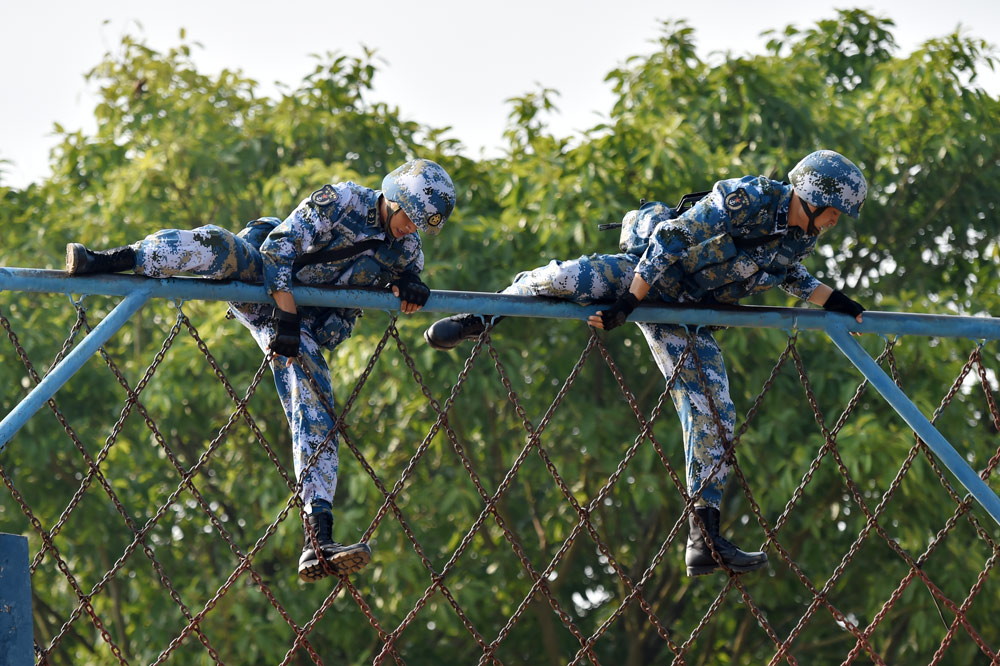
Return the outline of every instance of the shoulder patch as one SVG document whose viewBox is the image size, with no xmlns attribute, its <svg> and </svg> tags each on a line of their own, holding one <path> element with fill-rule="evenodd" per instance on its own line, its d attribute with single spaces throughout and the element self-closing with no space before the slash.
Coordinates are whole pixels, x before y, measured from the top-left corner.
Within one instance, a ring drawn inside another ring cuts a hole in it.
<svg viewBox="0 0 1000 666">
<path fill-rule="evenodd" d="M 744 189 L 740 188 L 725 196 L 724 202 L 727 209 L 732 212 L 737 212 L 747 207 L 750 202 L 749 197 Z"/>
<path fill-rule="evenodd" d="M 334 203 L 338 200 L 338 196 L 332 185 L 328 184 L 318 190 L 314 191 L 310 198 L 311 202 L 316 205 L 321 207 L 325 207 Z"/>
</svg>

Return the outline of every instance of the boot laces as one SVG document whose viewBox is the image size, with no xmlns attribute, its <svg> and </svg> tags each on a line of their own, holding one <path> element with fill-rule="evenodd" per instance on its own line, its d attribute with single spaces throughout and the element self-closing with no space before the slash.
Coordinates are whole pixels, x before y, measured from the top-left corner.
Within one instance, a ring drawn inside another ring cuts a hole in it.
<svg viewBox="0 0 1000 666">
<path fill-rule="evenodd" d="M 714 547 L 719 550 L 726 550 L 731 549 L 738 550 L 738 548 L 731 542 L 726 539 L 720 534 L 712 535 L 712 539 Z"/>
<path fill-rule="evenodd" d="M 332 538 L 332 520 L 325 520 L 318 515 L 314 516 L 310 515 L 308 522 L 307 539 L 307 545 L 312 546 L 314 545 L 319 548 L 323 548 L 332 544 L 337 545 Z"/>
</svg>

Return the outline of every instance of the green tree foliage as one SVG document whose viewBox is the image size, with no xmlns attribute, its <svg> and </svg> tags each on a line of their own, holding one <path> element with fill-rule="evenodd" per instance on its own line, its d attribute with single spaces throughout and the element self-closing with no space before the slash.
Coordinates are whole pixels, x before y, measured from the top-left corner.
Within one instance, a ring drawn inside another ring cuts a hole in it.
<svg viewBox="0 0 1000 666">
<path fill-rule="evenodd" d="M 880 310 L 973 314 L 999 310 L 997 185 L 1000 180 L 1000 100 L 977 87 L 977 74 L 996 63 L 992 47 L 963 33 L 948 34 L 907 55 L 898 54 L 889 20 L 851 9 L 809 28 L 774 31 L 764 55 L 697 54 L 695 32 L 684 23 L 666 23 L 651 52 L 634 56 L 606 77 L 618 97 L 606 120 L 578 137 L 555 137 L 545 123 L 558 104 L 558 92 L 544 88 L 513 98 L 503 157 L 470 161 L 446 129 L 425 127 L 374 97 L 375 53 L 323 55 L 302 82 L 272 100 L 238 70 L 206 75 L 195 68 L 186 42 L 164 54 L 130 37 L 89 74 L 100 87 L 96 133 L 63 132 L 48 179 L 21 190 L 0 187 L 0 260 L 4 266 L 60 267 L 65 242 L 118 246 L 161 228 L 217 224 L 235 230 L 257 215 L 283 215 L 320 183 L 350 179 L 376 188 L 387 169 L 416 154 L 438 160 L 452 172 L 462 200 L 447 232 L 425 244 L 431 287 L 489 292 L 503 287 L 518 270 L 589 252 L 615 252 L 617 238 L 597 231 L 596 223 L 615 221 L 641 198 L 673 201 L 720 178 L 758 172 L 781 179 L 801 156 L 822 146 L 844 152 L 864 169 L 872 188 L 861 222 L 847 220 L 825 237 L 810 266 L 820 278 Z M 177 492 L 144 543 L 104 582 L 135 536 L 96 479 L 75 499 L 88 467 L 74 442 L 47 410 L 32 418 L 3 453 L 3 470 L 45 529 L 52 530 L 68 505 L 76 507 L 54 543 L 74 574 L 70 582 L 46 554 L 33 576 L 37 641 L 44 647 L 62 631 L 52 663 L 99 664 L 116 660 L 72 589 L 100 587 L 92 607 L 129 664 L 152 662 L 189 621 L 173 596 L 192 614 L 200 612 L 255 543 L 280 517 L 290 498 L 287 486 L 250 426 L 234 412 L 234 402 L 169 302 L 150 304 L 106 346 L 108 357 L 135 388 L 176 325 L 178 336 L 117 428 L 127 395 L 104 363 L 94 359 L 56 395 L 60 410 L 138 530 Z M 589 339 L 582 322 L 507 320 L 495 332 L 496 359 L 484 350 L 469 370 L 447 421 L 486 494 L 492 496 L 529 439 L 522 418 L 546 426 L 538 441 L 566 486 L 562 491 L 536 450 L 531 450 L 495 509 L 537 572 L 562 557 L 546 587 L 585 637 L 598 630 L 630 593 L 586 530 L 560 552 L 580 519 L 564 492 L 586 506 L 614 472 L 641 429 L 599 353 L 593 352 L 551 420 L 543 418 Z M 774 526 L 805 475 L 812 479 L 780 527 L 779 540 L 810 584 L 822 589 L 867 522 L 831 454 L 809 471 L 825 442 L 792 360 L 787 361 L 739 442 L 738 458 L 762 517 Z M 392 338 L 348 417 L 351 440 L 390 489 L 429 432 L 436 417 Z M 680 517 L 684 503 L 648 439 L 591 517 L 598 536 L 632 580 L 640 580 Z M 436 434 L 398 497 L 401 514 L 435 573 L 442 571 L 485 506 L 446 432 Z M 488 644 L 494 640 L 531 590 L 532 581 L 491 514 L 443 582 Z M 296 637 L 245 571 L 198 626 L 225 663 L 280 663 Z M 837 434 L 837 451 L 869 510 L 879 504 L 913 444 L 912 435 L 876 394 L 867 390 Z M 395 630 L 433 582 L 392 511 L 374 534 L 375 563 L 352 581 L 384 631 Z M 728 580 L 721 575 L 691 580 L 683 575 L 683 528 L 646 583 L 643 595 L 677 645 L 687 641 Z M 922 454 L 907 472 L 879 523 L 900 548 L 918 558 L 956 507 Z M 766 664 L 776 648 L 738 592 L 732 589 L 686 651 L 685 664 Z M 826 598 L 862 629 L 872 622 L 910 567 L 872 532 Z M 929 592 L 919 580 L 909 586 L 870 638 L 884 663 L 929 663 L 945 632 Z M 328 600 L 330 585 L 302 586 L 294 576 L 301 535 L 295 506 L 252 560 L 255 573 L 300 627 Z M 974 342 L 910 337 L 895 344 L 900 384 L 925 413 L 932 413 L 956 380 Z M 481 650 L 440 590 L 435 591 L 396 644 L 407 664 L 477 663 Z M 0 309 L 40 373 L 53 363 L 77 317 L 67 296 L 4 293 Z M 543 595 L 534 595 L 495 653 L 505 663 L 566 664 L 580 647 Z M 250 338 L 217 303 L 184 303 L 183 311 L 241 398 L 262 361 Z M 380 638 L 351 596 L 341 592 L 307 637 L 327 663 L 368 664 L 381 648 Z M 738 409 L 748 413 L 788 340 L 784 332 L 748 329 L 720 332 Z M 862 381 L 825 338 L 803 332 L 796 343 L 820 417 L 832 428 Z M 741 578 L 749 598 L 781 640 L 794 631 L 813 596 L 772 545 L 770 572 Z M 975 370 L 937 420 L 942 431 L 979 470 L 996 451 L 996 430 Z M 922 567 L 948 597 L 961 604 L 992 552 L 963 517 Z M 642 609 L 633 602 L 594 646 L 602 664 L 669 664 L 674 656 Z M 342 541 L 359 538 L 384 498 L 343 444 L 336 533 Z M 419 336 L 436 315 L 419 314 L 399 320 L 400 336 L 429 392 L 443 404 L 463 367 L 464 353 L 432 353 Z M 655 408 L 664 384 L 636 330 L 605 335 L 605 341 L 644 417 Z M 822 605 L 790 647 L 800 664 L 840 664 L 857 642 Z M 347 401 L 390 318 L 373 311 L 330 360 L 339 403 Z M 247 404 L 256 424 L 286 471 L 292 469 L 287 430 L 267 373 Z M 764 541 L 748 499 L 733 479 L 723 500 L 726 526 L 746 549 Z M 999 593 L 993 574 L 969 610 L 969 622 L 995 650 Z M 32 385 L 13 346 L 0 347 L 3 403 L 13 406 Z M 684 476 L 679 430 L 668 399 L 653 434 L 673 468 Z M 940 663 L 986 663 L 974 640 L 960 627 Z M 5 531 L 27 534 L 36 553 L 42 542 L 10 494 L 0 505 Z M 213 663 L 197 635 L 190 635 L 172 652 L 175 663 Z M 114 298 L 83 298 L 90 326 L 114 307 Z M 994 342 L 983 347 L 988 387 L 995 390 L 998 351 Z M 174 466 L 188 469 L 218 444 L 189 487 Z M 234 544 L 221 540 L 198 500 L 202 498 Z M 792 305 L 788 296 L 772 291 L 759 304 Z M 997 539 L 996 525 L 977 509 L 978 522 Z M 312 663 L 300 646 L 290 663 Z M 870 352 L 880 353 L 882 340 L 864 340 Z M 499 371 L 518 397 L 513 406 Z"/>
</svg>

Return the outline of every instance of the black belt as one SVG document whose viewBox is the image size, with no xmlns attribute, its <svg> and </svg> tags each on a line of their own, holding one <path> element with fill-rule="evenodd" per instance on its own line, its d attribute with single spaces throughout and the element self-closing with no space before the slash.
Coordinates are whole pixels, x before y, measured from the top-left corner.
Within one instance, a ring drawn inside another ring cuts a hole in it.
<svg viewBox="0 0 1000 666">
<path fill-rule="evenodd" d="M 771 234 L 753 238 L 737 237 L 733 235 L 733 242 L 736 247 L 740 249 L 753 248 L 770 243 L 783 237 L 785 234 Z"/>
</svg>

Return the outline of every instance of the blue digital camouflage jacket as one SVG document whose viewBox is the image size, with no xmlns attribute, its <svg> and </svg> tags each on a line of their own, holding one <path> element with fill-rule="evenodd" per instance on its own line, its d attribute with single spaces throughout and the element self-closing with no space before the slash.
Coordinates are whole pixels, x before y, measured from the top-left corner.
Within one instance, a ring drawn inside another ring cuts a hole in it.
<svg viewBox="0 0 1000 666">
<path fill-rule="evenodd" d="M 814 250 L 817 238 L 795 227 L 789 228 L 787 216 L 792 192 L 792 186 L 760 176 L 718 181 L 710 193 L 679 217 L 672 208 L 660 202 L 648 202 L 638 210 L 629 212 L 623 221 L 620 250 L 640 257 L 635 271 L 669 302 L 732 302 L 777 286 L 805 300 L 820 283 L 800 262 Z"/>
<path fill-rule="evenodd" d="M 306 284 L 365 287 L 384 286 L 404 272 L 419 274 L 425 264 L 419 236 L 416 232 L 395 240 L 385 232 L 378 220 L 376 205 L 381 192 L 347 182 L 322 187 L 304 201 L 283 221 L 274 217 L 264 217 L 250 222 L 238 235 L 260 251 L 263 265 L 263 279 L 269 295 L 279 291 L 291 291 L 293 279 Z M 302 307 L 298 310 L 318 343 L 331 349 L 350 336 L 361 310 L 350 308 Z M 301 264 L 317 253 L 348 248 L 368 239 L 380 239 L 385 242 L 344 258 Z"/>
<path fill-rule="evenodd" d="M 276 218 L 262 218 L 251 223 L 241 236 L 258 246 L 263 260 L 264 283 L 269 294 L 278 291 L 291 291 L 293 278 L 305 284 L 372 286 L 384 283 L 403 272 L 420 273 L 425 263 L 419 235 L 415 233 L 396 239 L 385 233 L 378 219 L 376 206 L 380 192 L 349 182 L 325 186 L 300 203 L 287 218 L 279 223 Z M 385 243 L 354 256 L 296 267 L 296 262 L 316 253 L 350 247 L 364 240 L 384 238 Z"/>
</svg>

